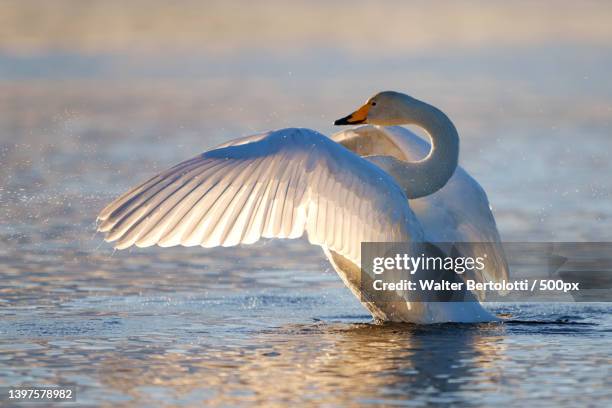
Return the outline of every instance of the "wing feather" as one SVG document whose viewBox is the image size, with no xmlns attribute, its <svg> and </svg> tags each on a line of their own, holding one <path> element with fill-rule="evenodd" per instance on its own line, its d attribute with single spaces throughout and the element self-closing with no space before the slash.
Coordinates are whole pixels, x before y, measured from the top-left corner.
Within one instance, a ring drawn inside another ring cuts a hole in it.
<svg viewBox="0 0 612 408">
<path fill-rule="evenodd" d="M 227 246 L 252 243 L 261 238 L 296 238 L 306 233 L 311 243 L 324 246 L 360 265 L 361 242 L 369 240 L 400 241 L 422 239 L 422 230 L 408 227 L 414 225 L 414 216 L 401 189 L 384 171 L 317 132 L 304 129 L 286 129 L 240 139 L 186 161 L 150 179 L 121 196 L 101 211 L 99 230 L 105 232 L 107 241 L 114 241 L 116 248 L 176 245 Z"/>
</svg>

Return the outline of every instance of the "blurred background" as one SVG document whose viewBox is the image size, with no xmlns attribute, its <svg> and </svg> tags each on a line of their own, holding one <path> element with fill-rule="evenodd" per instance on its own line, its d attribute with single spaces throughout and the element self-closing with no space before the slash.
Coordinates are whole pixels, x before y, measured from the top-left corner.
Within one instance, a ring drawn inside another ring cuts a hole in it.
<svg viewBox="0 0 612 408">
<path fill-rule="evenodd" d="M 261 243 L 251 247 L 207 250 L 196 248 L 151 249 L 115 252 L 95 232 L 95 216 L 104 205 L 131 186 L 176 163 L 227 140 L 263 130 L 294 126 L 312 128 L 329 135 L 338 130 L 331 125 L 379 90 L 398 90 L 438 106 L 456 123 L 462 142 L 460 162 L 486 189 L 504 241 L 610 241 L 612 178 L 612 2 L 600 1 L 313 1 L 1 0 L 0 5 L 0 336 L 0 384 L 77 383 L 85 403 L 175 402 L 188 391 L 197 391 L 186 404 L 208 397 L 219 403 L 290 401 L 299 392 L 320 394 L 317 402 L 350 403 L 357 385 L 370 384 L 357 397 L 410 398 L 415 402 L 485 403 L 550 401 L 579 403 L 584 391 L 605 393 L 602 370 L 609 366 L 609 344 L 593 335 L 586 351 L 583 338 L 541 339 L 553 353 L 537 354 L 540 338 L 514 340 L 524 332 L 460 332 L 447 338 L 437 332 L 419 331 L 409 340 L 392 329 L 380 332 L 367 327 L 313 326 L 312 321 L 369 322 L 369 317 L 330 269 L 320 250 L 299 241 Z M 537 368 L 557 364 L 562 355 L 568 371 L 599 367 L 581 375 L 579 388 L 560 372 L 548 373 L 550 387 L 522 381 L 542 377 Z M 275 387 L 263 386 L 269 373 L 288 380 Z M 412 351 L 429 347 L 439 365 Z M 446 348 L 468 350 L 463 356 L 435 354 Z M 363 350 L 369 350 L 370 362 L 363 361 Z"/>
</svg>

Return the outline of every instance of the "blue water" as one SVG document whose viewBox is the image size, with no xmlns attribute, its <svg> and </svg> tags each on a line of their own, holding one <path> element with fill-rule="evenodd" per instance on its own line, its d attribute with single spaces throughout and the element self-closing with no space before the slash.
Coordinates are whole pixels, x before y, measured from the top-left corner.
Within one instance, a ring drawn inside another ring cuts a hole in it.
<svg viewBox="0 0 612 408">
<path fill-rule="evenodd" d="M 31 264 L 30 279 L 24 282 L 22 270 L 3 278 L 3 293 L 11 292 L 1 311 L 0 380 L 6 385 L 35 384 L 76 384 L 79 404 L 161 404 L 196 405 L 204 402 L 214 405 L 282 405 L 291 404 L 342 405 L 377 404 L 427 406 L 432 404 L 488 406 L 493 404 L 605 406 L 612 397 L 610 343 L 612 328 L 611 307 L 606 304 L 488 304 L 493 311 L 503 314 L 508 321 L 502 324 L 413 326 L 395 324 L 375 325 L 330 270 L 325 270 L 323 258 L 301 241 L 274 248 L 268 245 L 234 251 L 150 251 L 145 254 L 79 255 L 91 259 L 85 264 L 68 259 L 65 266 Z M 297 261 L 278 266 L 279 254 Z"/>
</svg>

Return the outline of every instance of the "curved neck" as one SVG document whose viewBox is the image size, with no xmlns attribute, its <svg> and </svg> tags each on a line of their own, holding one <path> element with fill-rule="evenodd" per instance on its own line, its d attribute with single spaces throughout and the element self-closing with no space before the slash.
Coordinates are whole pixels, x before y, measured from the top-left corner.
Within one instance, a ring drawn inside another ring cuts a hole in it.
<svg viewBox="0 0 612 408">
<path fill-rule="evenodd" d="M 432 194 L 444 186 L 453 174 L 458 164 L 459 144 L 459 139 L 457 131 L 450 119 L 441 111 L 433 106 L 408 96 L 398 113 L 401 117 L 402 123 L 421 127 L 426 131 L 431 141 L 431 149 L 426 157 L 418 161 L 410 162 L 398 160 L 392 157 L 380 158 L 373 160 L 384 168 L 400 185 L 409 199 L 414 199 Z"/>
</svg>

